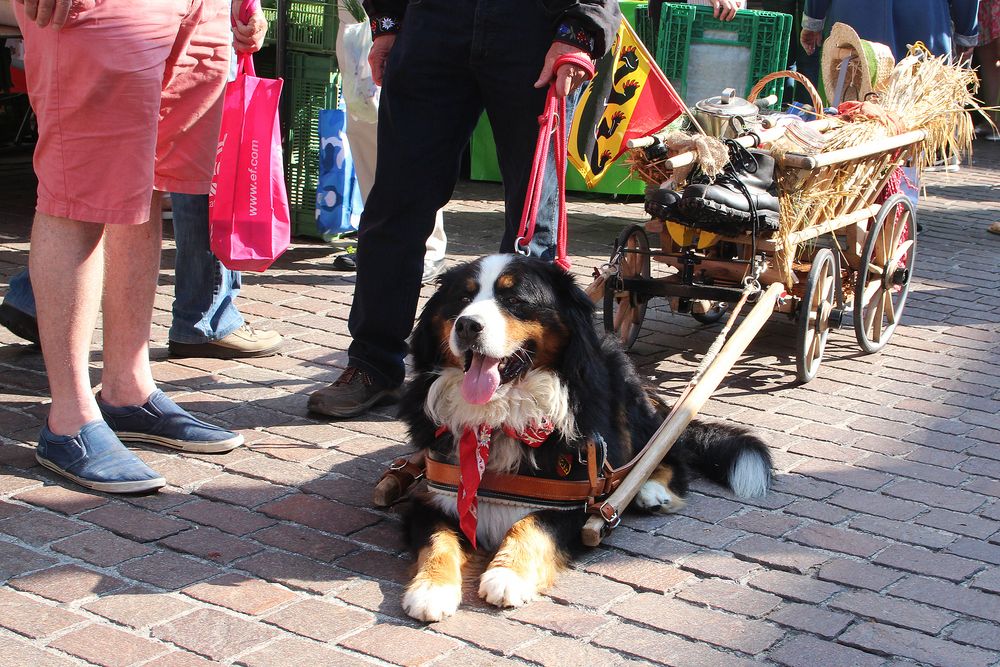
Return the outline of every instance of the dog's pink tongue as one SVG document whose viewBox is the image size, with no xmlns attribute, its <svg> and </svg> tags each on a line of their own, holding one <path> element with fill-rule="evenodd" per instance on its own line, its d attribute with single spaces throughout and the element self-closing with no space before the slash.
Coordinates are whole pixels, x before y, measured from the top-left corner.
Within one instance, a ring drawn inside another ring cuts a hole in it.
<svg viewBox="0 0 1000 667">
<path fill-rule="evenodd" d="M 462 385 L 462 396 L 468 403 L 478 405 L 486 404 L 493 396 L 500 384 L 499 359 L 482 355 L 474 352 L 470 367 L 465 373 Z"/>
</svg>

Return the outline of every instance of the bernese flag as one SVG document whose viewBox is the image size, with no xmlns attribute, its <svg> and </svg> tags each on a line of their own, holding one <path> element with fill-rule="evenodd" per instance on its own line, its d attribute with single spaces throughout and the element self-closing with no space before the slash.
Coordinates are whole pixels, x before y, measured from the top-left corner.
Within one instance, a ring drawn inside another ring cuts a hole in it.
<svg viewBox="0 0 1000 667">
<path fill-rule="evenodd" d="M 578 104 L 569 136 L 569 158 L 591 188 L 599 182 L 608 166 L 625 152 L 627 141 L 656 132 L 681 115 L 686 107 L 627 21 L 622 20 L 611 50 L 596 63 L 596 74 Z"/>
</svg>

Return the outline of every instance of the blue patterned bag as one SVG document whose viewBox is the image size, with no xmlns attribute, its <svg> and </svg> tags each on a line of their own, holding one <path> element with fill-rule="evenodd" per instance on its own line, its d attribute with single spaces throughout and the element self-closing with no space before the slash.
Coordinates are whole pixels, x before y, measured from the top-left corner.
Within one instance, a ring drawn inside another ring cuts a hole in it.
<svg viewBox="0 0 1000 667">
<path fill-rule="evenodd" d="M 347 114 L 342 103 L 337 109 L 321 110 L 319 115 L 320 165 L 316 196 L 316 220 L 318 232 L 326 238 L 357 230 L 363 206 L 363 201 L 356 177 L 346 133 Z"/>
</svg>

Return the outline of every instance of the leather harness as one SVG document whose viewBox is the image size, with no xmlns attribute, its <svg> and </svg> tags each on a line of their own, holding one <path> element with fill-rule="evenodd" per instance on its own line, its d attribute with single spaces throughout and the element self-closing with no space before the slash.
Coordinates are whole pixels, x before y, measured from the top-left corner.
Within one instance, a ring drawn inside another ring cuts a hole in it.
<svg viewBox="0 0 1000 667">
<path fill-rule="evenodd" d="M 598 446 L 593 439 L 588 439 L 586 449 L 588 480 L 562 480 L 507 473 L 484 472 L 479 489 L 490 494 L 545 503 L 583 504 L 588 514 L 600 515 L 613 529 L 620 521 L 619 510 L 605 501 L 634 467 L 645 451 L 645 446 L 626 464 L 618 468 L 612 468 L 605 457 L 600 457 Z M 458 487 L 461 469 L 455 465 L 435 460 L 427 456 L 422 467 L 405 458 L 395 460 L 384 475 L 394 475 L 404 491 L 424 476 L 433 485 L 454 489 Z M 598 461 L 603 458 L 603 465 L 599 466 Z"/>
</svg>

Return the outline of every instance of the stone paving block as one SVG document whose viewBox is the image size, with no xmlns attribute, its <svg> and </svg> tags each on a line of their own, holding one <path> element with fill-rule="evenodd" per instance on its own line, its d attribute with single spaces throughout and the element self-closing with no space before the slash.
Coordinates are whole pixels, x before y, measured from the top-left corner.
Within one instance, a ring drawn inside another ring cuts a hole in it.
<svg viewBox="0 0 1000 667">
<path fill-rule="evenodd" d="M 586 637 L 591 635 L 601 628 L 608 624 L 612 620 L 605 616 L 566 605 L 557 604 L 543 600 L 539 600 L 517 610 L 510 614 L 508 618 L 544 628 L 558 634 L 574 637 Z"/>
<path fill-rule="evenodd" d="M 820 524 L 811 524 L 798 529 L 789 534 L 788 538 L 806 546 L 862 557 L 869 557 L 886 547 L 890 543 L 885 540 L 873 537 L 869 535 L 848 529 Z"/>
<path fill-rule="evenodd" d="M 80 518 L 109 530 L 128 539 L 143 542 L 151 542 L 187 529 L 190 525 L 185 522 L 121 504 L 112 504 L 84 513 Z"/>
<path fill-rule="evenodd" d="M 187 612 L 193 608 L 192 604 L 172 595 L 165 595 L 147 588 L 133 587 L 103 596 L 82 606 L 85 609 L 119 624 L 139 629 L 158 624 Z"/>
<path fill-rule="evenodd" d="M 462 640 L 482 649 L 506 654 L 513 652 L 515 648 L 536 638 L 539 633 L 537 629 L 499 616 L 494 613 L 482 613 L 461 608 L 454 615 L 428 626 L 433 631 Z"/>
<path fill-rule="evenodd" d="M 955 623 L 950 632 L 950 639 L 967 644 L 970 644 L 1000 653 L 1000 633 L 997 633 L 997 624 L 970 620 L 964 620 Z"/>
<path fill-rule="evenodd" d="M 11 580 L 7 584 L 14 589 L 31 593 L 60 602 L 66 603 L 96 595 L 100 595 L 122 587 L 126 583 L 117 578 L 92 570 L 73 565 L 60 565 Z"/>
<path fill-rule="evenodd" d="M 193 583 L 210 577 L 220 572 L 220 568 L 202 563 L 192 558 L 169 552 L 158 552 L 158 553 L 125 563 L 118 568 L 119 572 L 125 576 L 169 590 L 177 590 Z"/>
<path fill-rule="evenodd" d="M 549 636 L 516 648 L 513 655 L 543 665 L 559 664 L 568 667 L 589 667 L 593 665 L 618 665 L 623 661 L 619 656 L 610 651 L 561 637 Z"/>
<path fill-rule="evenodd" d="M 26 595 L 5 589 L 0 589 L 0 626 L 33 639 L 44 637 L 86 621 L 86 617 L 56 606 L 39 602 Z"/>
<path fill-rule="evenodd" d="M 303 494 L 296 494 L 281 500 L 264 505 L 259 509 L 269 516 L 282 520 L 300 524 L 337 535 L 347 535 L 360 529 L 372 525 L 380 520 L 377 515 L 356 509 L 315 496 Z"/>
<path fill-rule="evenodd" d="M 391 581 L 400 584 L 407 584 L 412 576 L 410 571 L 413 560 L 409 558 L 401 558 L 377 551 L 359 550 L 338 560 L 336 565 L 346 570 L 359 573 L 371 578 Z"/>
<path fill-rule="evenodd" d="M 1000 568 L 994 567 L 977 575 L 972 581 L 970 585 L 974 588 L 980 589 L 992 593 L 1000 594 Z"/>
<path fill-rule="evenodd" d="M 292 490 L 283 486 L 278 486 L 262 480 L 254 480 L 233 474 L 221 474 L 200 485 L 195 491 L 197 495 L 210 500 L 220 501 L 247 508 L 252 508 L 288 494 Z"/>
<path fill-rule="evenodd" d="M 921 663 L 942 667 L 986 667 L 994 663 L 996 656 L 991 652 L 976 648 L 958 645 L 908 630 L 874 623 L 861 623 L 852 627 L 839 638 L 839 642 L 865 650 L 882 652 L 915 660 Z"/>
<path fill-rule="evenodd" d="M 189 652 L 175 649 L 169 653 L 145 664 L 143 667 L 209 667 L 216 664 Z"/>
<path fill-rule="evenodd" d="M 26 514 L 13 518 L 0 521 L 0 534 L 8 535 L 36 547 L 40 547 L 60 539 L 80 532 L 86 529 L 88 525 L 72 521 L 54 513 L 43 511 L 33 511 Z"/>
<path fill-rule="evenodd" d="M 608 551 L 591 561 L 583 568 L 588 572 L 629 585 L 636 589 L 664 593 L 693 578 L 690 573 L 664 563 L 634 557 L 614 551 Z"/>
<path fill-rule="evenodd" d="M 268 551 L 250 557 L 237 563 L 235 567 L 255 575 L 265 580 L 280 583 L 291 588 L 319 594 L 324 594 L 340 587 L 352 576 L 343 570 L 293 554 Z"/>
<path fill-rule="evenodd" d="M 1000 521 L 996 521 L 980 518 L 967 513 L 953 512 L 946 510 L 933 510 L 916 518 L 916 523 L 967 536 L 983 539 L 987 538 L 1000 530 Z"/>
<path fill-rule="evenodd" d="M 211 609 L 199 609 L 169 622 L 152 627 L 151 633 L 153 637 L 172 643 L 214 661 L 222 661 L 261 645 L 281 634 L 276 629 L 258 622 L 251 622 L 231 614 Z"/>
<path fill-rule="evenodd" d="M 404 626 L 380 624 L 342 640 L 341 644 L 347 648 L 389 662 L 407 667 L 417 667 L 428 663 L 456 648 L 459 644 L 453 639 L 429 632 Z"/>
<path fill-rule="evenodd" d="M 38 667 L 72 667 L 76 662 L 60 654 L 53 652 L 40 650 L 26 641 L 7 636 L 0 635 L 0 653 L 10 665 Z"/>
<path fill-rule="evenodd" d="M 264 621 L 295 634 L 326 643 L 335 642 L 342 637 L 372 625 L 375 620 L 374 614 L 364 611 L 311 598 L 283 608 L 264 617 Z"/>
<path fill-rule="evenodd" d="M 235 574 L 227 574 L 210 580 L 184 588 L 181 592 L 194 599 L 252 616 L 259 616 L 297 599 L 297 595 L 291 591 L 262 581 Z"/>
<path fill-rule="evenodd" d="M 818 572 L 818 578 L 855 587 L 878 591 L 903 577 L 905 573 L 878 566 L 846 559 L 833 559 L 824 564 Z"/>
<path fill-rule="evenodd" d="M 853 529 L 901 542 L 913 544 L 933 549 L 939 549 L 953 543 L 956 539 L 955 535 L 915 525 L 911 522 L 896 521 L 868 515 L 860 515 L 850 520 L 849 526 Z"/>
<path fill-rule="evenodd" d="M 856 511 L 885 518 L 904 521 L 912 519 L 925 510 L 925 506 L 917 503 L 885 496 L 880 493 L 873 493 L 851 489 L 844 489 L 829 500 L 835 505 Z"/>
<path fill-rule="evenodd" d="M 960 538 L 948 545 L 946 551 L 953 554 L 995 565 L 1000 565 L 1000 544 L 991 544 L 986 541 L 969 538 Z M 995 535 L 991 538 L 994 542 L 998 541 Z"/>
<path fill-rule="evenodd" d="M 154 549 L 144 544 L 138 543 L 118 536 L 108 531 L 98 529 L 75 535 L 52 544 L 51 548 L 55 551 L 100 567 L 111 567 L 127 560 L 154 553 Z"/>
<path fill-rule="evenodd" d="M 390 617 L 398 619 L 410 619 L 401 606 L 403 588 L 394 584 L 372 581 L 363 580 L 354 582 L 335 593 L 336 597 L 346 603 L 355 606 Z"/>
<path fill-rule="evenodd" d="M 1000 624 L 1000 608 L 997 604 L 996 596 L 940 580 L 922 577 L 912 576 L 890 587 L 888 594 L 955 611 L 995 622 Z"/>
<path fill-rule="evenodd" d="M 795 518 L 781 515 L 777 515 L 757 510 L 752 510 L 744 514 L 729 517 L 720 522 L 723 525 L 739 529 L 746 532 L 764 535 L 770 537 L 780 537 L 799 526 L 803 523 Z"/>
<path fill-rule="evenodd" d="M 831 639 L 841 633 L 853 620 L 852 615 L 833 612 L 823 608 L 797 603 L 793 603 L 785 605 L 768 615 L 768 619 L 776 623 L 792 628 L 817 635 L 824 638 Z"/>
<path fill-rule="evenodd" d="M 108 499 L 93 492 L 85 492 L 71 489 L 58 485 L 41 487 L 18 494 L 15 499 L 34 505 L 66 514 L 74 515 L 84 511 L 94 509 L 107 503 Z"/>
<path fill-rule="evenodd" d="M 827 500 L 817 501 L 806 499 L 796 501 L 784 508 L 784 513 L 792 515 L 816 520 L 831 524 L 838 524 L 853 516 L 856 512 L 843 509 L 830 504 Z"/>
<path fill-rule="evenodd" d="M 769 658 L 786 667 L 881 667 L 884 661 L 882 657 L 865 653 L 856 649 L 806 635 L 801 635 L 790 639 L 769 654 Z"/>
<path fill-rule="evenodd" d="M 829 556 L 815 550 L 790 544 L 762 536 L 751 536 L 728 546 L 732 552 L 743 558 L 769 566 L 796 572 L 803 573 L 815 566 L 829 560 Z"/>
<path fill-rule="evenodd" d="M 955 619 L 954 615 L 939 610 L 896 598 L 865 591 L 846 591 L 835 596 L 828 603 L 828 607 L 853 613 L 859 617 L 873 619 L 887 624 L 916 630 L 933 635 L 938 633 Z"/>
<path fill-rule="evenodd" d="M 716 579 L 700 581 L 685 587 L 676 594 L 677 598 L 700 605 L 732 612 L 753 618 L 759 618 L 766 615 L 781 603 L 781 598 L 775 595 L 757 591 L 735 583 Z"/>
<path fill-rule="evenodd" d="M 787 599 L 807 603 L 820 603 L 842 589 L 833 584 L 817 580 L 808 576 L 795 574 L 778 570 L 769 570 L 753 574 L 746 583 L 755 588 L 773 593 Z"/>
<path fill-rule="evenodd" d="M 621 654 L 636 656 L 642 660 L 686 667 L 749 667 L 758 664 L 745 658 L 709 647 L 704 644 L 685 640 L 675 636 L 629 624 L 620 623 L 604 629 L 592 640 L 594 644 L 609 648 Z"/>
<path fill-rule="evenodd" d="M 915 573 L 939 577 L 955 581 L 961 581 L 982 568 L 981 564 L 975 561 L 947 554 L 937 553 L 906 545 L 895 544 L 888 547 L 873 559 L 876 563 Z"/>
<path fill-rule="evenodd" d="M 206 500 L 197 500 L 176 508 L 170 512 L 179 517 L 204 525 L 210 526 L 232 534 L 241 536 L 274 524 L 274 520 L 260 514 L 247 511 L 225 503 Z"/>
<path fill-rule="evenodd" d="M 285 524 L 279 524 L 254 533 L 252 537 L 261 543 L 287 550 L 324 562 L 333 562 L 338 558 L 357 549 L 356 545 L 328 534 L 300 526 Z M 355 539 L 359 538 L 356 533 Z"/>
<path fill-rule="evenodd" d="M 986 499 L 985 497 L 952 488 L 926 482 L 911 480 L 900 480 L 894 482 L 882 491 L 887 495 L 907 499 L 933 506 L 958 512 L 971 512 L 983 505 Z"/>
<path fill-rule="evenodd" d="M 254 554 L 262 549 L 260 545 L 245 539 L 241 539 L 224 533 L 213 528 L 195 528 L 164 538 L 160 543 L 168 548 L 185 553 L 194 555 L 206 560 L 221 563 L 229 563 L 235 560 Z"/>
<path fill-rule="evenodd" d="M 766 649 L 779 640 L 785 634 L 776 627 L 763 622 L 709 610 L 651 593 L 643 593 L 613 607 L 611 611 L 616 615 L 689 638 L 754 655 Z"/>
<path fill-rule="evenodd" d="M 144 662 L 168 650 L 166 646 L 115 628 L 93 624 L 66 634 L 51 642 L 49 646 L 103 667 L 126 667 Z"/>
<path fill-rule="evenodd" d="M 260 649 L 254 651 L 240 658 L 236 664 L 248 667 L 271 667 L 278 664 L 284 667 L 312 667 L 319 665 L 334 667 L 369 667 L 371 663 L 356 656 L 340 651 L 300 638 L 291 637 L 281 639 Z"/>
<path fill-rule="evenodd" d="M 558 577 L 553 587 L 545 591 L 545 595 L 559 602 L 593 608 L 603 607 L 614 601 L 633 595 L 633 589 L 629 586 L 594 575 L 576 570 L 569 570 Z"/>
</svg>

